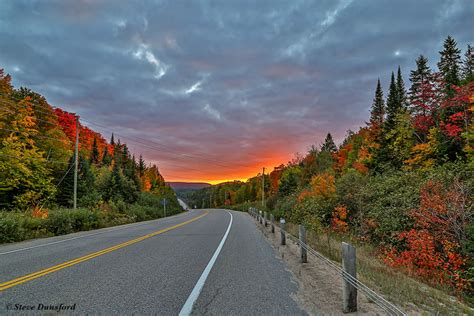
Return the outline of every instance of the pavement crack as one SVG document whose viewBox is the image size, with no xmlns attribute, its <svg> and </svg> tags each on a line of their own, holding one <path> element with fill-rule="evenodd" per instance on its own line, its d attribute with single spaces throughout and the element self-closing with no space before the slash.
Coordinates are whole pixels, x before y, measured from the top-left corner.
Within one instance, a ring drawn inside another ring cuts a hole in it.
<svg viewBox="0 0 474 316">
<path fill-rule="evenodd" d="M 208 314 L 209 311 L 208 310 L 211 304 L 220 293 L 223 288 L 222 286 L 216 289 L 215 292 L 209 300 L 203 307 L 203 314 Z"/>
</svg>

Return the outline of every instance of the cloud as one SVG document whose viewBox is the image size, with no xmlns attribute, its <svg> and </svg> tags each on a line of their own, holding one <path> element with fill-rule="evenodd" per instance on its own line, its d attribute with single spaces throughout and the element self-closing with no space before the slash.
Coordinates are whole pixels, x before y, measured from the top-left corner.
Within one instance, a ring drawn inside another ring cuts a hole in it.
<svg viewBox="0 0 474 316">
<path fill-rule="evenodd" d="M 462 50 L 472 41 L 471 21 L 474 14 L 474 2 L 470 0 L 447 1 L 411 0 L 391 1 L 307 0 L 257 2 L 227 1 L 163 1 L 119 2 L 111 0 L 71 2 L 17 0 L 0 2 L 0 67 L 12 74 L 14 86 L 27 86 L 42 94 L 54 105 L 79 114 L 82 118 L 108 127 L 100 130 L 108 138 L 112 132 L 139 137 L 162 145 L 147 146 L 133 141 L 126 141 L 134 153 L 156 163 L 169 180 L 186 178 L 190 180 L 244 178 L 255 174 L 264 166 L 271 168 L 292 158 L 294 152 L 305 152 L 312 144 L 319 145 L 329 130 L 340 143 L 348 129 L 355 130 L 367 120 L 377 78 L 381 79 L 386 92 L 391 72 L 401 66 L 407 87 L 409 71 L 415 67 L 415 59 L 420 54 L 427 56 L 434 70 L 444 38 L 449 34 L 454 36 Z"/>
<path fill-rule="evenodd" d="M 222 119 L 222 117 L 220 113 L 215 109 L 210 106 L 210 104 L 206 104 L 203 108 L 204 111 L 212 118 L 218 121 L 221 121 Z"/>
<path fill-rule="evenodd" d="M 201 89 L 200 87 L 202 82 L 200 81 L 197 82 L 190 87 L 191 88 L 186 89 L 184 93 L 186 94 L 190 94 L 196 91 L 200 91 Z"/>
<path fill-rule="evenodd" d="M 169 67 L 169 66 L 163 63 L 162 61 L 158 60 L 148 46 L 144 44 L 140 44 L 138 48 L 137 49 L 133 51 L 133 56 L 138 59 L 141 60 L 145 60 L 155 68 L 155 73 L 154 77 L 157 79 L 161 79 L 166 73 Z"/>
</svg>

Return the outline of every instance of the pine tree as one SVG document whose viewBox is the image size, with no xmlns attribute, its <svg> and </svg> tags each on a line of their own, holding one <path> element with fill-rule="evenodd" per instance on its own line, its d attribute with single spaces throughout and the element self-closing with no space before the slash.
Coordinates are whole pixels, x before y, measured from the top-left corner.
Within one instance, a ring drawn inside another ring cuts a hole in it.
<svg viewBox="0 0 474 316">
<path fill-rule="evenodd" d="M 455 40 L 450 36 L 448 36 L 443 45 L 443 50 L 439 52 L 441 56 L 440 55 L 440 60 L 438 63 L 438 67 L 443 76 L 446 83 L 446 91 L 451 97 L 454 92 L 451 87 L 451 85 L 459 85 L 460 77 L 461 49 L 457 48 L 457 44 Z"/>
<path fill-rule="evenodd" d="M 406 109 L 407 103 L 406 91 L 401 71 L 400 66 L 398 68 L 396 85 L 397 87 L 397 98 L 399 105 L 398 105 L 400 110 L 402 110 Z"/>
<path fill-rule="evenodd" d="M 112 146 L 115 146 L 114 135 L 112 132 L 110 143 Z"/>
<path fill-rule="evenodd" d="M 98 166 L 100 159 L 99 155 L 100 156 L 96 137 L 94 137 L 91 154 L 90 157 L 90 163 Z"/>
<path fill-rule="evenodd" d="M 474 50 L 472 46 L 471 45 L 467 45 L 467 49 L 465 53 L 465 58 L 463 62 L 463 70 L 462 68 L 463 74 L 463 80 L 469 82 L 473 80 L 474 80 Z"/>
<path fill-rule="evenodd" d="M 107 144 L 104 149 L 102 160 L 102 165 L 109 166 L 111 164 L 112 158 L 109 153 Z"/>
<path fill-rule="evenodd" d="M 386 131 L 390 130 L 394 127 L 395 123 L 395 119 L 396 115 L 400 112 L 400 106 L 397 85 L 395 81 L 395 77 L 393 71 L 391 75 L 391 80 L 389 88 L 389 92 L 387 98 L 387 105 L 386 109 L 387 115 L 384 126 L 384 130 Z"/>
<path fill-rule="evenodd" d="M 324 144 L 321 147 L 321 151 L 332 152 L 338 151 L 337 150 L 337 148 L 333 139 L 332 135 L 329 133 L 328 133 L 325 139 L 325 140 Z"/>
<path fill-rule="evenodd" d="M 145 162 L 143 159 L 142 155 L 140 155 L 139 158 L 138 166 L 139 176 L 142 177 L 143 177 L 145 170 L 146 167 Z"/>
<path fill-rule="evenodd" d="M 383 97 L 383 91 L 381 87 L 380 79 L 378 79 L 374 97 L 371 109 L 370 118 L 370 124 L 372 127 L 379 128 L 383 125 L 385 112 L 385 105 Z"/>
<path fill-rule="evenodd" d="M 410 74 L 411 88 L 410 86 L 409 95 L 410 103 L 414 104 L 413 103 L 419 100 L 420 96 L 422 93 L 422 88 L 423 84 L 425 84 L 430 81 L 431 74 L 431 70 L 428 64 L 428 59 L 421 54 L 416 60 L 416 64 L 417 68 L 411 71 Z"/>
</svg>

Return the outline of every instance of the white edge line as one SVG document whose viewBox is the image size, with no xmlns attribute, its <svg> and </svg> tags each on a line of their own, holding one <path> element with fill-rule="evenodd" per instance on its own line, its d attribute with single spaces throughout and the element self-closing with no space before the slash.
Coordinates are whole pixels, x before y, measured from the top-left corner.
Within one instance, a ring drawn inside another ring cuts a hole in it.
<svg viewBox="0 0 474 316">
<path fill-rule="evenodd" d="M 224 235 L 220 243 L 200 277 L 197 282 L 188 298 L 180 311 L 179 316 L 186 316 L 191 314 L 193 306 L 199 295 L 213 266 L 216 261 L 221 250 L 225 242 L 230 231 L 233 220 L 233 216 L 230 212 L 226 210 L 230 216 L 230 221 L 227 230 Z"/>
<path fill-rule="evenodd" d="M 48 243 L 17 249 L 4 252 L 0 252 L 0 256 L 4 255 L 23 251 L 52 245 L 60 243 L 74 240 L 86 237 L 91 237 L 97 235 L 124 229 L 131 227 L 136 227 L 144 225 L 148 223 L 148 221 L 144 221 L 146 222 L 142 222 L 130 223 L 127 227 L 123 227 L 123 224 L 115 227 L 110 227 L 113 229 L 106 229 L 106 230 L 93 233 L 74 237 Z M 166 218 L 155 219 L 158 220 L 162 219 L 167 222 L 174 218 L 169 218 L 165 217 Z M 180 214 L 177 214 L 178 216 L 190 213 L 191 212 L 184 212 Z M 162 224 L 165 221 L 161 221 Z M 139 225 L 132 225 L 137 224 Z M 9 244 L 4 244 L 7 245 Z"/>
</svg>

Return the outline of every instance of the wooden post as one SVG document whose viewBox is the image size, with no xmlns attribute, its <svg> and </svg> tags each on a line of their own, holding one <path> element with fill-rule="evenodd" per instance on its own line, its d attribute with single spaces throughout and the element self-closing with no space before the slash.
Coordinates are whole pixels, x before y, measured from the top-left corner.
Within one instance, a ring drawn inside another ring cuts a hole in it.
<svg viewBox="0 0 474 316">
<path fill-rule="evenodd" d="M 305 247 L 306 241 L 306 233 L 305 226 L 303 225 L 299 225 L 299 231 L 300 249 L 300 255 L 301 263 L 307 263 L 307 251 Z"/>
<path fill-rule="evenodd" d="M 264 222 L 264 226 L 267 227 L 267 213 L 265 210 L 264 214 L 264 218 L 263 220 Z"/>
<path fill-rule="evenodd" d="M 281 245 L 286 245 L 286 235 L 284 229 L 285 231 L 285 220 L 286 219 L 282 218 L 280 220 L 280 224 L 281 240 Z"/>
<path fill-rule="evenodd" d="M 349 313 L 357 311 L 357 288 L 352 285 L 355 282 L 348 283 L 348 276 L 343 276 L 343 313 Z M 342 248 L 341 246 L 342 254 L 342 264 L 343 270 L 356 279 L 356 249 L 351 245 L 342 241 Z"/>
<path fill-rule="evenodd" d="M 274 215 L 272 214 L 270 214 L 271 228 L 271 233 L 274 233 L 275 232 L 274 221 Z"/>
</svg>

